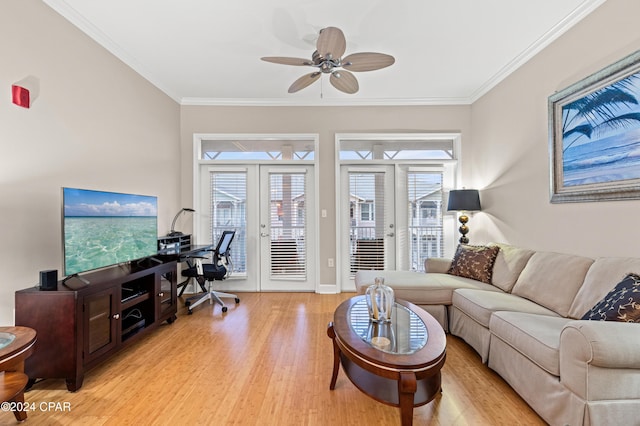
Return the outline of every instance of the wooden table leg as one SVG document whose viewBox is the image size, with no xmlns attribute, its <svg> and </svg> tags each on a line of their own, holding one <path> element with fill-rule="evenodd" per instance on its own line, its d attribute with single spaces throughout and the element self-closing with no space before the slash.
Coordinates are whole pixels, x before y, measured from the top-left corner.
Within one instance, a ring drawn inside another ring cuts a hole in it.
<svg viewBox="0 0 640 426">
<path fill-rule="evenodd" d="M 402 426 L 408 426 L 412 425 L 413 418 L 414 396 L 417 389 L 417 383 L 415 375 L 413 372 L 400 372 L 400 375 L 398 383 L 398 389 L 399 401 L 401 416 L 401 422 Z"/>
<path fill-rule="evenodd" d="M 333 322 L 329 322 L 327 333 L 332 340 L 334 355 L 334 360 L 332 377 L 330 385 L 330 390 L 334 390 L 337 379 L 337 376 L 339 371 L 340 361 L 340 349 L 335 341 L 336 335 L 333 326 Z"/>
<path fill-rule="evenodd" d="M 20 422 L 25 421 L 27 418 L 27 413 L 23 408 L 21 412 L 18 410 L 14 411 L 14 415 L 17 421 Z M 24 393 L 22 393 L 12 400 L 14 401 L 12 402 L 16 402 L 18 406 L 19 407 L 24 407 L 25 402 L 24 397 Z"/>
<path fill-rule="evenodd" d="M 25 373 L 14 371 L 5 371 L 0 373 L 0 402 L 14 403 L 15 410 L 12 410 L 17 421 L 23 421 L 27 419 L 27 413 L 25 409 L 24 391 L 28 382 L 28 378 Z M 11 405 L 10 408 L 14 408 Z M 3 406 L 3 411 L 5 411 Z"/>
</svg>

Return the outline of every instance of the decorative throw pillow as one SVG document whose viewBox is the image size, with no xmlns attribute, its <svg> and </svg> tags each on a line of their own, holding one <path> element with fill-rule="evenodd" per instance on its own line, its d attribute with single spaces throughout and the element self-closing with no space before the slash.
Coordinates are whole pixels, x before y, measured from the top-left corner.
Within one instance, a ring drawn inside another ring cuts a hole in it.
<svg viewBox="0 0 640 426">
<path fill-rule="evenodd" d="M 486 283 L 491 283 L 493 268 L 499 250 L 499 246 L 474 246 L 461 244 L 457 248 L 450 267 L 447 273 L 453 275 L 474 279 Z"/>
<path fill-rule="evenodd" d="M 623 322 L 631 322 L 640 323 L 640 276 L 636 274 L 628 274 L 623 280 L 614 287 L 609 293 L 580 319 L 587 320 L 616 321 Z"/>
</svg>

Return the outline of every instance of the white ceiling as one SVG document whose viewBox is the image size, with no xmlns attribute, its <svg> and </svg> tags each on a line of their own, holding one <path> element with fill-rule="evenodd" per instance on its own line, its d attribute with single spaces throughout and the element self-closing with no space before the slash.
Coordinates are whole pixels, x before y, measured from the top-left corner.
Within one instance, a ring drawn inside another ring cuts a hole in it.
<svg viewBox="0 0 640 426">
<path fill-rule="evenodd" d="M 391 105 L 469 104 L 480 97 L 548 44 L 606 0 L 238 0 L 43 0 L 50 6 L 168 95 L 183 105 Z M 385 69 L 356 74 L 361 89 L 354 96 L 341 93 L 329 84 L 328 76 L 295 94 L 287 94 L 287 88 L 299 77 L 314 69 L 269 63 L 259 60 L 263 56 L 285 56 L 311 58 L 319 29 L 334 25 L 344 31 L 347 41 L 346 54 L 369 51 L 386 53 L 395 57 L 397 63 Z"/>
</svg>

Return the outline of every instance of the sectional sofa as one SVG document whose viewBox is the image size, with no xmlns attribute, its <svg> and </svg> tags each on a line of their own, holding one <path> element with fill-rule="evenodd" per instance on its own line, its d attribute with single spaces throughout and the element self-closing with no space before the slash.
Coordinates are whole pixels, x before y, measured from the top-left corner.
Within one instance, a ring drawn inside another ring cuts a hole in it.
<svg viewBox="0 0 640 426">
<path fill-rule="evenodd" d="M 433 315 L 448 332 L 463 339 L 478 352 L 483 362 L 498 373 L 547 423 L 554 425 L 593 425 L 640 424 L 640 322 L 640 298 L 640 277 L 629 274 L 640 274 L 640 258 L 590 258 L 567 254 L 531 250 L 503 244 L 490 244 L 486 246 L 459 246 L 453 259 L 425 259 L 425 273 L 402 271 L 358 271 L 355 276 L 356 291 L 363 294 L 379 275 L 394 289 L 396 298 L 404 299 L 420 306 Z"/>
</svg>

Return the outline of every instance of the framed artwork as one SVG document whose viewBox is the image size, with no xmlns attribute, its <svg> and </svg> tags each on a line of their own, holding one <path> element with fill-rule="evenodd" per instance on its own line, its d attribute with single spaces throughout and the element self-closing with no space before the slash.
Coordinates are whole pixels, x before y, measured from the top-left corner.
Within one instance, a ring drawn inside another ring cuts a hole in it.
<svg viewBox="0 0 640 426">
<path fill-rule="evenodd" d="M 550 169 L 550 199 L 552 203 L 559 203 L 640 199 L 640 50 L 623 59 L 553 95 L 548 98 Z"/>
</svg>

